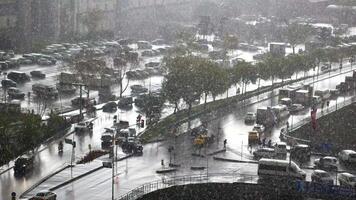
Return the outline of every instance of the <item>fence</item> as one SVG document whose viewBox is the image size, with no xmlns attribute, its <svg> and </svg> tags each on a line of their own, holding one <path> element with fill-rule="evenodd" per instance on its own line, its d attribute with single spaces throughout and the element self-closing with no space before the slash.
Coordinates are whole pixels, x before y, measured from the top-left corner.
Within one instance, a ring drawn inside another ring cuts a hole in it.
<svg viewBox="0 0 356 200">
<path fill-rule="evenodd" d="M 224 173 L 225 174 L 205 174 L 185 176 L 178 176 L 170 178 L 163 178 L 159 180 L 142 185 L 132 190 L 128 193 L 116 199 L 117 200 L 133 200 L 138 198 L 144 195 L 157 190 L 163 189 L 174 186 L 191 184 L 204 183 L 211 183 L 215 182 L 224 183 L 231 183 L 235 182 L 242 183 L 257 183 L 258 177 L 257 175 L 252 175 L 232 173 L 228 174 Z"/>
<path fill-rule="evenodd" d="M 310 140 L 307 140 L 299 138 L 294 137 L 289 135 L 289 133 L 294 131 L 303 126 L 311 122 L 311 120 L 308 116 L 307 118 L 303 119 L 292 125 L 291 126 L 288 131 L 286 129 L 282 129 L 281 132 L 281 138 L 287 141 L 289 141 L 293 140 L 297 142 L 304 143 L 310 143 Z M 341 102 L 337 102 L 334 106 L 323 108 L 320 113 L 319 111 L 317 114 L 317 119 L 323 116 L 331 113 L 336 111 L 341 108 L 349 105 L 355 102 L 356 101 L 356 97 L 352 97 L 347 99 L 346 98 Z"/>
</svg>

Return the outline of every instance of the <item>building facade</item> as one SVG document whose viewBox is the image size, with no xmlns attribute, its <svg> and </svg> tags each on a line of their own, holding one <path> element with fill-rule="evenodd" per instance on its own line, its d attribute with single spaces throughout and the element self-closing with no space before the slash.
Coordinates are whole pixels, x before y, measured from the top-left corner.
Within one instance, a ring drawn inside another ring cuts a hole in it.
<svg viewBox="0 0 356 200">
<path fill-rule="evenodd" d="M 0 3 L 0 49 L 8 49 L 12 48 L 15 44 L 13 43 L 15 42 L 13 37 L 12 37 L 16 31 L 15 32 L 16 28 L 18 19 L 17 12 L 17 4 L 16 0 L 3 0 Z"/>
<path fill-rule="evenodd" d="M 93 33 L 111 32 L 115 32 L 116 28 L 116 22 L 118 6 L 118 0 L 76 0 L 74 7 L 74 14 L 75 18 L 74 25 L 74 31 L 76 34 L 85 35 Z"/>
</svg>

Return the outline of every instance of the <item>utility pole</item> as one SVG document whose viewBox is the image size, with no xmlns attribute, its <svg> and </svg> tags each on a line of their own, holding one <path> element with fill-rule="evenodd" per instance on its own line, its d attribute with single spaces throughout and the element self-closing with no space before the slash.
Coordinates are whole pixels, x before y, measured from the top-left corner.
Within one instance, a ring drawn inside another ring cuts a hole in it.
<svg viewBox="0 0 356 200">
<path fill-rule="evenodd" d="M 82 87 L 87 85 L 83 84 L 84 83 L 72 83 L 72 85 L 79 86 L 80 90 L 80 110 L 79 108 L 80 114 L 80 120 L 78 120 L 78 122 L 80 121 L 83 115 L 82 113 L 83 105 L 82 106 L 83 102 L 83 98 L 82 100 L 83 96 L 82 98 L 83 94 L 82 95 L 83 90 Z M 88 94 L 88 99 L 89 97 L 89 92 L 85 91 L 84 92 Z"/>
<path fill-rule="evenodd" d="M 116 136 L 115 132 L 113 132 L 112 139 L 112 163 L 111 168 L 112 166 L 112 200 L 114 200 L 114 176 L 115 178 L 114 168 L 115 162 L 114 164 L 115 160 L 115 156 L 114 152 Z"/>
</svg>

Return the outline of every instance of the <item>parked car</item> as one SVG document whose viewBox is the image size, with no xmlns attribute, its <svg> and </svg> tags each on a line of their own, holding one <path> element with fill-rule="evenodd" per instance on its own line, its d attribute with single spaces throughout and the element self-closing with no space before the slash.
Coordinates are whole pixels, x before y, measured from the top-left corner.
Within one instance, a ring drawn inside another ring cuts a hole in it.
<svg viewBox="0 0 356 200">
<path fill-rule="evenodd" d="M 40 192 L 36 194 L 36 195 L 29 199 L 30 200 L 55 200 L 57 199 L 57 195 L 53 192 L 47 191 L 43 191 L 45 192 Z"/>
<path fill-rule="evenodd" d="M 33 61 L 31 59 L 23 58 L 19 58 L 18 60 L 19 64 L 25 65 L 29 65 L 33 64 Z"/>
<path fill-rule="evenodd" d="M 256 117 L 255 113 L 249 112 L 248 112 L 245 117 L 244 120 L 246 124 L 254 123 L 256 121 Z"/>
<path fill-rule="evenodd" d="M 117 110 L 117 106 L 116 102 L 112 102 L 114 101 L 106 103 L 103 107 L 103 112 L 115 112 Z"/>
<path fill-rule="evenodd" d="M 138 41 L 137 44 L 138 49 L 152 49 L 152 45 L 147 41 Z"/>
<path fill-rule="evenodd" d="M 49 60 L 45 58 L 41 58 L 39 59 L 38 59 L 37 63 L 39 64 L 37 65 L 47 66 L 52 65 L 52 62 Z"/>
<path fill-rule="evenodd" d="M 10 97 L 10 98 L 17 99 L 23 99 L 25 97 L 25 93 L 19 90 L 19 89 L 15 87 L 11 87 L 7 89 L 7 92 Z"/>
<path fill-rule="evenodd" d="M 17 87 L 17 83 L 13 81 L 10 79 L 5 79 L 1 81 L 2 87 L 5 88 L 13 87 Z"/>
<path fill-rule="evenodd" d="M 307 145 L 302 144 L 298 144 L 291 148 L 291 150 L 290 154 L 293 159 L 296 159 L 300 161 L 306 161 L 310 160 L 311 152 L 311 148 Z"/>
<path fill-rule="evenodd" d="M 311 181 L 314 182 L 325 184 L 330 184 L 332 185 L 334 183 L 333 179 L 329 173 L 323 170 L 314 170 L 312 174 L 311 175 Z"/>
<path fill-rule="evenodd" d="M 349 163 L 356 164 L 356 152 L 352 150 L 341 150 L 343 151 L 339 152 L 338 156 L 339 160 L 345 162 Z"/>
<path fill-rule="evenodd" d="M 8 63 L 4 61 L 0 61 L 0 69 L 3 70 L 7 70 L 9 68 Z"/>
<path fill-rule="evenodd" d="M 29 81 L 30 81 L 30 77 L 25 73 L 23 72 L 13 71 L 9 73 L 8 72 L 7 78 L 12 80 L 16 82 L 17 83 L 23 83 Z"/>
<path fill-rule="evenodd" d="M 325 156 L 327 157 L 323 157 L 315 160 L 314 163 L 317 168 L 326 169 L 330 169 L 334 170 L 338 168 L 338 162 L 337 158 L 330 156 Z"/>
<path fill-rule="evenodd" d="M 355 188 L 356 186 L 356 176 L 350 173 L 345 173 L 347 172 L 338 174 L 338 179 L 341 186 L 350 186 Z"/>
<path fill-rule="evenodd" d="M 34 156 L 32 155 L 25 155 L 16 159 L 14 167 L 14 172 L 15 176 L 23 176 L 27 173 L 31 171 L 33 168 L 34 160 Z"/>
<path fill-rule="evenodd" d="M 90 101 L 90 99 L 82 97 L 83 98 L 77 97 L 71 100 L 71 104 L 74 106 L 80 106 L 81 103 L 83 107 L 87 107 L 85 106 L 89 105 Z"/>
<path fill-rule="evenodd" d="M 38 70 L 33 70 L 35 71 L 31 71 L 30 74 L 32 77 L 37 78 L 44 79 L 46 76 L 43 72 Z"/>
<path fill-rule="evenodd" d="M 32 85 L 32 90 L 34 94 L 38 97 L 43 98 L 54 98 L 54 99 L 58 98 L 58 93 L 57 89 L 53 86 L 46 85 L 38 83 Z"/>
<path fill-rule="evenodd" d="M 144 93 L 148 91 L 149 90 L 141 85 L 133 85 L 129 88 L 131 88 L 131 92 L 135 94 L 137 94 Z"/>
<path fill-rule="evenodd" d="M 254 158 L 258 159 L 261 158 L 274 158 L 276 155 L 275 150 L 272 148 L 260 148 L 256 150 L 253 153 Z"/>
<path fill-rule="evenodd" d="M 68 94 L 72 94 L 76 92 L 77 88 L 73 85 L 69 84 L 64 84 L 58 83 L 57 82 L 56 87 L 59 93 Z"/>
<path fill-rule="evenodd" d="M 301 104 L 292 104 L 289 108 L 289 112 L 292 113 L 296 113 L 300 111 L 304 110 L 305 107 Z"/>
</svg>

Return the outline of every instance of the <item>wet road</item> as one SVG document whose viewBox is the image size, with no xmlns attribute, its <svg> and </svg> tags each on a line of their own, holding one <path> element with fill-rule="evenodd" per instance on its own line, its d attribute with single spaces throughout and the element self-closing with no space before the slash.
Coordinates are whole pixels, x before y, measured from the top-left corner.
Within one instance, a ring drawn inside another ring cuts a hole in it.
<svg viewBox="0 0 356 200">
<path fill-rule="evenodd" d="M 171 176 L 196 173 L 206 173 L 206 171 L 191 171 L 190 166 L 209 166 L 209 173 L 219 172 L 220 173 L 230 173 L 234 172 L 238 173 L 256 175 L 257 166 L 253 164 L 230 163 L 213 161 L 212 157 L 208 159 L 191 156 L 191 152 L 197 152 L 192 145 L 192 138 L 188 135 L 182 135 L 177 138 L 172 138 L 160 143 L 150 144 L 144 146 L 144 156 L 131 158 L 126 161 L 119 162 L 118 169 L 118 184 L 115 185 L 117 197 L 133 189 L 141 184 L 162 178 L 162 176 L 156 174 L 154 171 L 161 168 L 161 158 L 167 163 L 169 159 L 169 155 L 167 149 L 168 146 L 174 146 L 176 151 L 174 162 L 182 165 L 177 172 L 170 175 Z M 273 97 L 247 106 L 237 106 L 233 109 L 225 110 L 212 114 L 209 120 L 209 130 L 215 135 L 219 130 L 218 141 L 209 147 L 208 152 L 221 149 L 223 139 L 227 139 L 228 143 L 228 152 L 223 155 L 229 158 L 242 159 L 250 159 L 253 157 L 247 149 L 247 132 L 253 128 L 244 124 L 244 117 L 247 112 L 255 112 L 258 107 L 264 106 L 268 106 L 277 102 L 277 97 Z M 55 191 L 61 199 L 95 199 L 99 198 L 109 199 L 111 192 L 111 169 L 103 169 L 98 171 Z M 95 121 L 95 129 L 92 138 L 85 137 L 80 145 L 83 150 L 87 149 L 82 145 L 92 141 L 95 148 L 100 148 L 100 131 L 96 130 L 111 126 L 113 114 L 102 113 L 98 113 L 99 119 Z M 341 76 L 332 78 L 316 84 L 317 88 L 327 85 L 333 88 L 346 75 L 352 74 L 348 73 Z M 272 138 L 274 142 L 279 140 L 279 134 L 280 128 L 276 127 L 267 137 Z M 295 122 L 310 116 L 307 110 L 293 116 Z M 135 121 L 136 112 L 130 117 L 130 122 Z M 309 181 L 312 170 L 307 170 Z M 338 102 L 342 102 L 343 97 L 340 97 Z M 191 123 L 199 123 L 198 119 Z M 262 94 L 258 99 L 264 99 Z M 331 101 L 332 106 L 335 101 Z M 202 150 L 203 155 L 205 150 Z"/>
<path fill-rule="evenodd" d="M 7 198 L 11 191 L 15 191 L 21 193 L 52 172 L 70 162 L 71 149 L 69 145 L 65 145 L 64 154 L 60 157 L 57 152 L 57 143 L 55 142 L 43 147 L 46 148 L 36 156 L 36 166 L 34 172 L 21 179 L 14 179 L 12 170 L 0 175 L 1 188 L 0 193 L 1 198 Z M 277 101 L 275 97 L 237 110 L 222 113 L 223 117 L 212 120 L 209 129 L 217 133 L 218 127 L 222 128 L 220 131 L 221 142 L 225 137 L 228 141 L 228 145 L 232 150 L 238 154 L 242 150 L 247 152 L 247 133 L 252 127 L 244 125 L 243 118 L 246 112 L 251 111 L 255 111 L 257 107 L 261 106 L 275 104 Z M 140 172 L 136 177 L 126 176 L 131 184 L 136 179 L 138 185 L 145 182 L 140 180 L 150 180 L 154 177 L 158 177 L 151 172 L 160 167 L 160 161 L 163 157 L 167 162 L 167 145 L 166 142 L 144 146 L 145 152 L 143 157 L 129 159 L 129 171 Z M 75 135 L 74 139 L 77 141 L 76 155 L 77 159 L 81 157 L 89 150 L 87 145 L 91 144 L 94 149 L 100 149 L 100 137 L 105 127 L 111 127 L 114 113 L 103 113 L 99 110 L 97 114 L 100 117 L 94 121 L 94 130 L 92 135 Z M 176 155 L 178 161 L 190 164 L 186 166 L 186 171 L 183 170 L 184 173 L 191 173 L 189 165 L 200 165 L 206 162 L 206 159 L 201 159 L 191 158 L 192 148 L 186 148 L 187 145 L 180 148 L 187 151 L 182 151 L 182 156 Z M 129 111 L 120 110 L 116 112 L 121 120 L 128 120 L 130 124 L 134 124 L 139 110 L 135 107 Z M 140 81 L 132 81 L 130 84 L 140 83 L 154 90 L 160 88 L 162 77 L 158 76 Z M 326 84 L 332 88 L 343 78 L 338 77 L 319 83 L 315 86 L 324 88 Z M 50 67 L 45 67 L 48 72 L 48 80 L 41 80 L 50 82 L 55 79 L 56 70 Z M 279 131 L 277 128 L 271 135 L 274 140 L 278 141 Z M 164 111 L 163 116 L 169 115 L 172 111 L 172 108 L 168 106 Z M 248 90 L 256 89 L 258 85 L 249 85 Z M 304 115 L 296 116 L 295 121 L 308 115 L 306 112 Z M 26 66 L 27 70 L 37 69 L 36 66 Z M 158 151 L 154 145 L 162 146 L 162 150 Z M 181 142 L 182 144 L 191 143 L 190 139 Z M 225 170 L 234 170 L 236 164 L 230 164 L 234 166 Z M 234 94 L 234 86 L 229 91 L 230 94 Z M 156 150 L 156 154 L 152 153 L 147 153 L 147 150 L 153 151 Z M 30 89 L 27 82 L 23 87 Z M 261 82 L 261 85 L 271 83 L 270 82 Z M 125 94 L 130 94 L 130 90 L 126 90 Z M 132 186 L 127 186 L 127 190 L 132 189 Z M 223 95 L 218 98 L 223 98 L 227 95 Z M 216 149 L 222 148 L 219 142 L 220 147 L 216 147 Z M 120 194 L 126 193 L 123 190 Z M 219 171 L 224 170 L 219 167 Z M 72 135 L 67 138 L 72 138 Z M 190 160 L 190 162 L 185 161 Z"/>
</svg>

